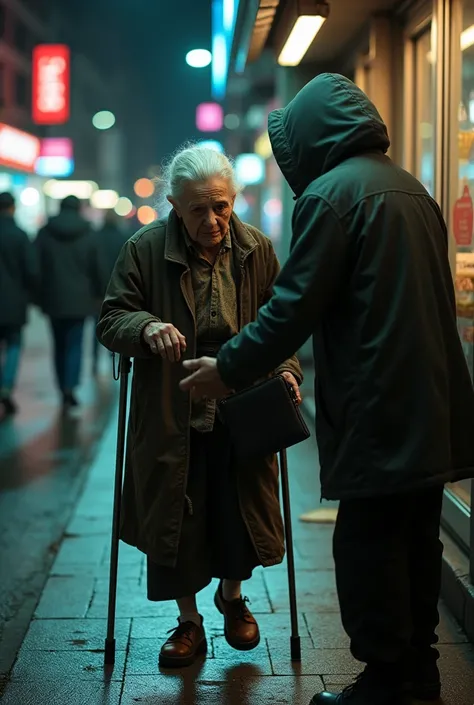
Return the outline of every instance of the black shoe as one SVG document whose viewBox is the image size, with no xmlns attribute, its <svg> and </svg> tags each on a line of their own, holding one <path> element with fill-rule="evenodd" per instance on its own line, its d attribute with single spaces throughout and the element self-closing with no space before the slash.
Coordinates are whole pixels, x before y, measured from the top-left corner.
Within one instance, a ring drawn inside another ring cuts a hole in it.
<svg viewBox="0 0 474 705">
<path fill-rule="evenodd" d="M 63 393 L 63 407 L 67 409 L 67 408 L 71 408 L 79 406 L 79 402 L 78 401 L 72 392 L 67 392 Z"/>
<path fill-rule="evenodd" d="M 7 416 L 15 415 L 18 411 L 18 407 L 10 396 L 7 396 L 0 399 L 2 405 Z"/>
<path fill-rule="evenodd" d="M 411 696 L 399 681 L 395 680 L 386 674 L 383 674 L 367 667 L 364 672 L 357 677 L 353 684 L 344 689 L 339 695 L 326 692 L 314 695 L 310 705 L 359 705 L 411 705 Z"/>
<path fill-rule="evenodd" d="M 412 681 L 411 685 L 412 695 L 415 699 L 423 701 L 436 701 L 440 699 L 441 693 L 441 681 L 440 672 L 437 663 L 438 654 L 433 648 L 427 653 L 425 658 L 421 656 L 414 659 L 413 666 Z"/>
</svg>

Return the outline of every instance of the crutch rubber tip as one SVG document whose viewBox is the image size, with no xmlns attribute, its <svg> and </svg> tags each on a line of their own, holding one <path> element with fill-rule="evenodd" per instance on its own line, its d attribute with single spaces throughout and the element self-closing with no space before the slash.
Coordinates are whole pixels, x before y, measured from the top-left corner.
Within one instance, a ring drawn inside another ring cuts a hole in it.
<svg viewBox="0 0 474 705">
<path fill-rule="evenodd" d="M 113 665 L 115 662 L 115 643 L 116 643 L 115 639 L 106 639 L 105 642 L 104 665 Z"/>
<path fill-rule="evenodd" d="M 300 637 L 291 637 L 290 643 L 291 645 L 291 661 L 301 661 L 301 644 Z"/>
</svg>

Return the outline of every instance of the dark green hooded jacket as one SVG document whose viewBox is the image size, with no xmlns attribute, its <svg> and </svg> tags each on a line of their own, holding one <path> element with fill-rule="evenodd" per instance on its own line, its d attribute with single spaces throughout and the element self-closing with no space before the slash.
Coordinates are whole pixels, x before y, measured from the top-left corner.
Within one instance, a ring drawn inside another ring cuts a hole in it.
<svg viewBox="0 0 474 705">
<path fill-rule="evenodd" d="M 399 493 L 474 476 L 474 392 L 457 331 L 453 283 L 449 265 L 446 227 L 437 204 L 415 178 L 392 162 L 385 154 L 390 144 L 386 128 L 374 105 L 350 80 L 336 74 L 322 74 L 307 84 L 284 110 L 276 110 L 269 117 L 269 132 L 275 158 L 296 196 L 290 257 L 277 280 L 271 300 L 259 312 L 257 319 L 223 347 L 217 360 L 221 376 L 231 389 L 250 383 L 273 369 L 313 335 L 315 370 L 316 429 L 320 456 L 322 493 L 326 499 L 342 499 Z"/>
<path fill-rule="evenodd" d="M 96 314 L 99 302 L 102 298 L 106 278 L 98 250 L 97 237 L 86 220 L 74 208 L 64 207 L 57 216 L 51 218 L 46 226 L 39 231 L 36 243 L 41 278 L 39 304 L 46 314 L 55 319 L 82 319 Z"/>
</svg>

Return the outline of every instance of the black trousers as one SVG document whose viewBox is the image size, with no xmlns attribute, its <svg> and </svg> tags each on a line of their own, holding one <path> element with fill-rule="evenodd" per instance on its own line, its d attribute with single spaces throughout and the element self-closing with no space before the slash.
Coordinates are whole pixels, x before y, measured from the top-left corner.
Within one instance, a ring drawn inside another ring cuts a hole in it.
<svg viewBox="0 0 474 705">
<path fill-rule="evenodd" d="M 215 578 L 244 581 L 250 578 L 255 567 L 260 563 L 242 515 L 238 497 L 235 456 L 227 429 L 216 419 L 213 432 L 201 433 L 191 428 L 191 438 L 187 496 L 190 502 L 185 505 L 176 568 L 161 566 L 147 559 L 147 585 L 148 599 L 154 601 L 177 599 L 194 595 L 204 588 Z"/>
<path fill-rule="evenodd" d="M 421 492 L 384 498 L 341 501 L 334 536 L 334 553 L 338 594 L 343 625 L 351 641 L 351 650 L 354 657 L 360 661 L 374 665 L 406 664 L 417 656 L 436 659 L 439 653 L 430 647 L 438 642 L 436 631 L 439 622 L 438 603 L 441 584 L 442 546 L 439 535 L 443 488 L 436 488 Z"/>
</svg>

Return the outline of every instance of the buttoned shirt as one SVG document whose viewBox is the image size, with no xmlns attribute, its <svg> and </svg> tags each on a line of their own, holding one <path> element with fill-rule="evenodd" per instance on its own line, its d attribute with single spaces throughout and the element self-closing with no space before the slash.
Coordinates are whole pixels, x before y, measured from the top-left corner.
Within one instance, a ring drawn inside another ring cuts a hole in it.
<svg viewBox="0 0 474 705">
<path fill-rule="evenodd" d="M 230 229 L 222 241 L 220 250 L 213 263 L 206 259 L 186 232 L 184 234 L 189 255 L 188 262 L 190 267 L 195 307 L 197 352 L 198 357 L 203 355 L 216 356 L 219 347 L 239 332 L 237 297 L 238 295 L 234 270 L 231 233 Z M 192 400 L 191 426 L 201 432 L 209 432 L 213 430 L 216 411 L 216 400 Z"/>
</svg>

